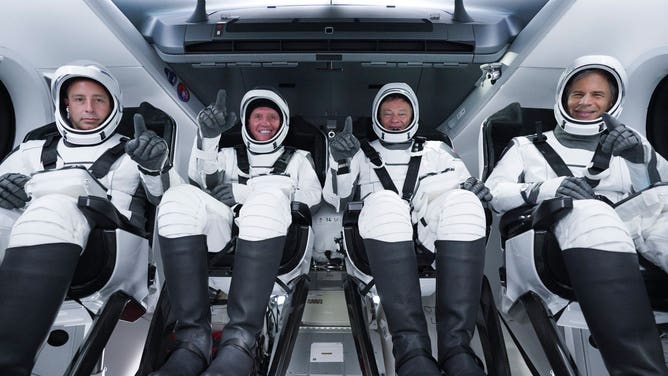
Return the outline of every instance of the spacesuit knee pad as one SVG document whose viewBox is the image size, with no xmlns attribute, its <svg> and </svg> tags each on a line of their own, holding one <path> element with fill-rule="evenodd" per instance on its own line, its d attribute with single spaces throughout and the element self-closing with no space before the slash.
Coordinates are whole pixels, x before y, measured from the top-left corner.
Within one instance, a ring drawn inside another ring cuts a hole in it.
<svg viewBox="0 0 668 376">
<path fill-rule="evenodd" d="M 474 193 L 464 190 L 453 190 L 442 194 L 442 200 L 436 199 L 437 204 L 434 208 L 436 219 L 436 236 L 438 240 L 470 241 L 478 239 L 486 235 L 486 222 L 484 210 L 480 201 Z"/>
<path fill-rule="evenodd" d="M 292 220 L 290 209 L 290 200 L 286 195 L 279 191 L 262 190 L 251 193 L 239 212 L 238 225 L 239 223 L 239 238 L 244 240 L 255 241 L 263 240 L 286 235 Z"/>
<path fill-rule="evenodd" d="M 562 250 L 573 248 L 586 248 L 606 251 L 634 253 L 635 249 L 632 239 L 626 227 L 613 208 L 601 201 L 595 200 L 573 200 L 573 210 L 556 223 L 554 233 Z"/>
<path fill-rule="evenodd" d="M 90 232 L 90 227 L 84 215 L 78 208 L 74 199 L 70 196 L 59 194 L 50 194 L 39 198 L 32 202 L 21 216 L 16 220 L 9 239 L 9 247 L 15 247 L 37 245 L 53 243 L 74 243 L 84 249 Z"/>
<path fill-rule="evenodd" d="M 411 221 L 410 210 L 408 203 L 400 198 L 395 192 L 384 190 L 371 194 L 364 199 L 364 204 L 359 217 L 359 230 L 361 238 L 372 239 L 387 242 L 411 241 L 413 238 L 413 229 Z"/>
<path fill-rule="evenodd" d="M 205 205 L 198 195 L 201 191 L 197 187 L 186 184 L 182 184 L 169 188 L 163 196 L 158 207 L 158 234 L 167 238 L 172 238 L 203 234 L 206 223 L 206 210 Z"/>
</svg>

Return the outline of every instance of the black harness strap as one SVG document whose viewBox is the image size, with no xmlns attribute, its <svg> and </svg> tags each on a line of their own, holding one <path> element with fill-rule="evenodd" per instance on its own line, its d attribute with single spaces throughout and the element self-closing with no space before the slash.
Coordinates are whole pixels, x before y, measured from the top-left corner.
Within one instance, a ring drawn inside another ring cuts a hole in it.
<svg viewBox="0 0 668 376">
<path fill-rule="evenodd" d="M 550 145 L 546 141 L 547 138 L 541 132 L 534 135 L 528 137 L 533 143 L 534 145 L 543 156 L 550 166 L 558 176 L 573 176 L 572 172 L 563 160 Z"/>
<path fill-rule="evenodd" d="M 283 152 L 275 162 L 272 169 L 271 174 L 275 174 L 277 175 L 284 174 L 290 161 L 296 150 L 295 148 L 285 146 Z"/>
<path fill-rule="evenodd" d="M 123 137 L 120 142 L 112 148 L 108 149 L 93 163 L 89 169 L 92 175 L 98 179 L 102 178 L 108 174 L 112 166 L 125 152 L 125 144 L 128 139 Z M 56 168 L 57 160 L 57 152 L 58 142 L 61 137 L 58 133 L 47 137 L 46 141 L 43 145 L 41 153 L 41 162 L 45 170 L 50 170 Z"/>
<path fill-rule="evenodd" d="M 410 200 L 413 194 L 418 177 L 419 169 L 422 157 L 422 153 L 426 139 L 422 137 L 416 137 L 411 150 L 412 155 L 408 165 L 408 169 L 402 190 L 402 199 L 407 201 Z"/>
<path fill-rule="evenodd" d="M 422 155 L 421 151 L 423 150 L 425 139 L 421 137 L 415 137 L 411 150 L 412 156 L 408 165 L 408 169 L 402 190 L 402 199 L 409 200 L 412 196 L 418 176 Z M 384 189 L 399 193 L 384 165 L 379 153 L 374 149 L 366 139 L 360 140 L 360 147 L 366 156 L 374 166 L 374 170 L 380 182 Z"/>
<path fill-rule="evenodd" d="M 360 141 L 360 147 L 365 155 L 371 162 L 374 166 L 374 170 L 380 182 L 384 189 L 393 191 L 398 194 L 398 190 L 394 184 L 389 174 L 385 168 L 382 160 L 378 152 L 369 144 L 368 140 L 364 139 Z"/>
<path fill-rule="evenodd" d="M 249 162 L 248 157 L 245 146 L 246 145 L 240 144 L 234 147 L 236 153 L 237 161 L 237 166 L 239 170 L 242 174 L 239 174 L 238 179 L 239 184 L 246 184 L 249 177 Z"/>
<path fill-rule="evenodd" d="M 248 156 L 245 145 L 241 144 L 234 147 L 237 158 L 237 166 L 241 173 L 238 177 L 238 182 L 241 184 L 246 184 L 250 176 L 249 177 L 250 166 Z M 296 151 L 296 148 L 285 146 L 283 152 L 273 164 L 270 174 L 284 174 L 292 157 Z"/>
<path fill-rule="evenodd" d="M 92 175 L 99 179 L 100 179 L 107 175 L 110 171 L 111 167 L 125 152 L 125 143 L 129 140 L 123 137 L 118 144 L 111 148 L 106 150 L 93 164 L 89 169 Z"/>
<path fill-rule="evenodd" d="M 47 137 L 45 142 L 42 147 L 41 155 L 40 159 L 43 166 L 45 170 L 50 170 L 56 168 L 57 158 L 57 150 L 58 142 L 60 138 L 60 134 L 52 134 Z"/>
</svg>

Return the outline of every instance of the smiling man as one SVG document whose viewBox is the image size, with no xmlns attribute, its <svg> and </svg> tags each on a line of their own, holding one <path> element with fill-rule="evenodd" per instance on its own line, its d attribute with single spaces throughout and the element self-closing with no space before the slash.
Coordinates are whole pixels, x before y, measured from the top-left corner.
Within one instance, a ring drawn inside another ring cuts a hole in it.
<svg viewBox="0 0 668 376">
<path fill-rule="evenodd" d="M 275 91 L 267 89 L 252 89 L 241 100 L 241 121 L 243 145 L 219 149 L 219 141 L 236 123 L 236 115 L 227 111 L 225 90 L 219 91 L 216 101 L 198 114 L 198 135 L 190 158 L 189 177 L 194 184 L 176 186 L 167 191 L 159 208 L 158 223 L 159 239 L 168 293 L 177 323 L 175 334 L 177 347 L 154 376 L 189 375 L 215 376 L 220 375 L 247 376 L 253 368 L 257 337 L 263 327 L 263 318 L 278 271 L 291 219 L 290 201 L 298 201 L 313 207 L 321 201 L 321 188 L 309 153 L 282 145 L 289 131 L 289 108 L 287 102 Z M 229 320 L 224 329 L 216 357 L 211 361 L 211 316 L 208 293 L 207 251 L 218 252 L 231 240 L 233 223 L 237 223 L 239 230 L 236 242 L 233 272 L 227 306 Z M 241 206 L 236 219 L 232 209 Z"/>
<path fill-rule="evenodd" d="M 555 224 L 553 230 L 562 252 L 564 262 L 579 304 L 609 372 L 613 375 L 668 375 L 652 311 L 639 269 L 637 251 L 658 266 L 668 270 L 668 254 L 666 250 L 668 227 L 668 209 L 658 187 L 644 191 L 642 195 L 627 199 L 631 195 L 660 180 L 668 181 L 668 164 L 641 135 L 617 120 L 622 110 L 628 83 L 625 71 L 620 62 L 609 56 L 581 56 L 563 73 L 557 87 L 554 111 L 557 125 L 554 131 L 544 133 L 537 143 L 528 137 L 514 138 L 486 182 L 494 194 L 491 204 L 496 212 L 502 213 L 524 205 L 532 205 L 557 197 L 571 197 L 573 208 Z M 599 173 L 588 167 L 603 157 L 607 158 L 609 166 Z M 537 147 L 551 148 L 556 158 L 542 153 Z M 601 197 L 613 202 L 626 201 L 621 205 L 609 206 Z M 620 302 L 631 308 L 619 310 Z"/>
</svg>

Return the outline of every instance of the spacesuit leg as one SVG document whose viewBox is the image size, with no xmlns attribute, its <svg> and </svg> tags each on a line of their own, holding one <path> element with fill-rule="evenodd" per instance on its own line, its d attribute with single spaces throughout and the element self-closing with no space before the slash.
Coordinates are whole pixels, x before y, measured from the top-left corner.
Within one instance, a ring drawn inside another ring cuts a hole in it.
<svg viewBox="0 0 668 376">
<path fill-rule="evenodd" d="M 230 235 L 232 219 L 231 210 L 216 200 L 192 185 L 179 185 L 171 188 L 163 196 L 158 211 L 158 225 L 159 241 L 166 283 L 166 289 L 169 296 L 173 315 L 177 320 L 175 330 L 176 347 L 162 367 L 151 375 L 160 376 L 183 375 L 198 375 L 207 368 L 211 355 L 211 315 L 209 306 L 208 289 L 207 242 L 218 249 L 224 247 L 212 238 Z M 215 233 L 209 240 L 208 233 Z"/>
<path fill-rule="evenodd" d="M 14 224 L 19 217 L 22 213 L 21 211 L 4 209 L 5 208 L 0 208 L 0 264 L 4 257 L 5 250 L 8 246 L 11 230 Z"/>
<path fill-rule="evenodd" d="M 438 361 L 441 368 L 448 376 L 467 375 L 484 375 L 482 364 L 469 346 L 473 335 L 480 301 L 484 266 L 486 222 L 483 208 L 479 199 L 473 193 L 463 190 L 453 190 L 436 199 L 428 210 L 428 218 L 434 221 L 427 224 L 435 233 L 437 283 L 436 288 L 436 312 L 438 343 Z M 429 215 L 435 211 L 437 215 Z"/>
<path fill-rule="evenodd" d="M 646 246 L 642 251 L 638 250 L 643 256 L 668 273 L 668 211 L 664 211 L 652 224 L 646 224 L 645 228 L 642 231 L 642 236 Z"/>
<path fill-rule="evenodd" d="M 668 375 L 659 336 L 641 275 L 632 240 L 624 224 L 611 207 L 597 200 L 578 200 L 573 202 L 573 210 L 558 222 L 555 228 L 555 234 L 562 249 L 565 263 L 577 298 L 583 311 L 587 323 L 600 350 L 606 366 L 611 375 Z"/>
<path fill-rule="evenodd" d="M 239 236 L 236 245 L 232 278 L 228 297 L 227 310 L 229 321 L 224 328 L 218 353 L 203 376 L 225 375 L 230 376 L 246 376 L 250 374 L 254 365 L 257 338 L 263 327 L 263 320 L 278 271 L 283 253 L 288 228 L 291 223 L 290 201 L 287 196 L 280 191 L 253 191 L 239 212 Z"/>
<path fill-rule="evenodd" d="M 359 219 L 359 230 L 364 243 L 370 267 L 381 301 L 392 337 L 396 371 L 400 375 L 439 375 L 440 373 L 431 354 L 431 344 L 428 334 L 422 304 L 413 239 L 413 232 L 408 204 L 392 191 L 380 191 L 366 197 Z"/>
<path fill-rule="evenodd" d="M 43 196 L 31 204 L 16 222 L 12 230 L 4 259 L 0 267 L 0 375 L 29 375 L 34 363 L 36 353 L 47 335 L 50 328 L 65 297 L 80 255 L 90 230 L 85 218 L 72 200 L 60 195 Z"/>
</svg>

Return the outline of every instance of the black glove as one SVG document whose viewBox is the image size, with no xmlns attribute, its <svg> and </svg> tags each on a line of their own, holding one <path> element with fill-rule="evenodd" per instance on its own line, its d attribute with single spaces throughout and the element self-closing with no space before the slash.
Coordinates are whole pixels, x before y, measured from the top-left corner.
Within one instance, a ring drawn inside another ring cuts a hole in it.
<svg viewBox="0 0 668 376">
<path fill-rule="evenodd" d="M 28 176 L 16 173 L 6 173 L 0 177 L 0 207 L 7 209 L 23 208 L 29 199 L 24 189 L 25 184 L 30 179 Z"/>
<path fill-rule="evenodd" d="M 352 134 L 352 119 L 349 115 L 346 119 L 343 131 L 337 134 L 331 139 L 329 147 L 330 148 L 330 152 L 334 160 L 339 161 L 353 157 L 360 148 L 359 140 Z"/>
<path fill-rule="evenodd" d="M 602 151 L 613 155 L 614 156 L 619 156 L 633 163 L 644 163 L 644 150 L 640 139 L 637 134 L 616 119 L 605 112 L 602 117 L 609 133 L 601 135 L 600 143 L 602 146 Z"/>
<path fill-rule="evenodd" d="M 224 89 L 220 89 L 217 94 L 216 102 L 206 107 L 200 111 L 197 117 L 198 126 L 202 137 L 207 138 L 211 138 L 219 136 L 224 132 L 232 128 L 235 124 L 238 116 L 233 112 L 227 114 L 226 101 L 226 92 Z"/>
<path fill-rule="evenodd" d="M 237 203 L 234 197 L 232 184 L 228 183 L 224 183 L 218 185 L 212 189 L 211 194 L 212 196 L 223 203 L 229 207 L 233 206 Z"/>
<path fill-rule="evenodd" d="M 564 179 L 556 191 L 556 197 L 569 197 L 575 199 L 595 199 L 595 194 L 593 189 L 583 178 L 571 177 L 565 177 Z"/>
<path fill-rule="evenodd" d="M 491 201 L 493 197 L 488 187 L 481 181 L 475 177 L 470 177 L 461 184 L 461 188 L 469 191 L 475 194 L 479 198 L 481 202 L 487 202 Z"/>
<path fill-rule="evenodd" d="M 125 148 L 126 153 L 142 168 L 150 172 L 158 172 L 162 170 L 168 157 L 168 146 L 165 140 L 154 132 L 146 128 L 143 116 L 140 114 L 135 114 L 133 119 L 134 121 L 134 138 L 126 143 Z"/>
</svg>

